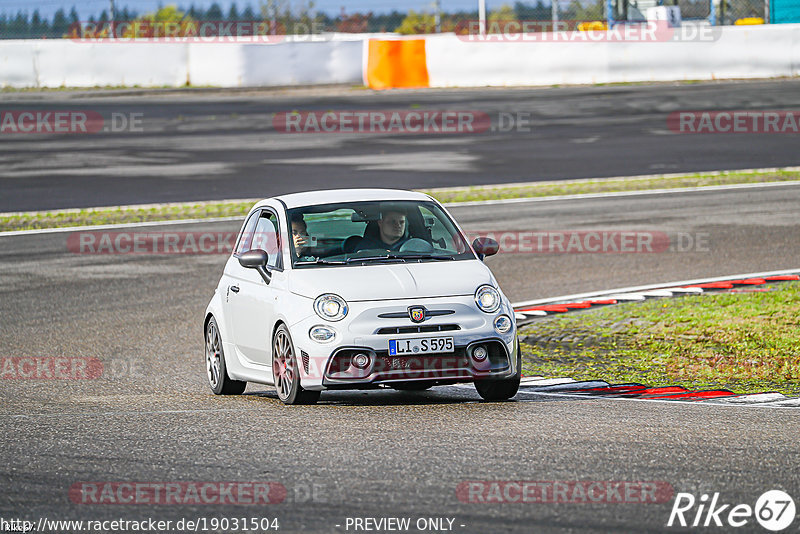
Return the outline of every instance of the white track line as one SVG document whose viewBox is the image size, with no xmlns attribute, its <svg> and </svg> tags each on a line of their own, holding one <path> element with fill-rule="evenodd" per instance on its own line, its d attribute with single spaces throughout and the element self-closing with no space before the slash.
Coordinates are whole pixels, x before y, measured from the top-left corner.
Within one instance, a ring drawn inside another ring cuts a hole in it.
<svg viewBox="0 0 800 534">
<path fill-rule="evenodd" d="M 678 292 L 689 292 L 678 286 L 684 286 L 722 281 L 752 278 L 761 278 L 792 274 L 800 274 L 800 267 L 792 269 L 735 275 L 729 275 L 711 278 L 697 279 L 629 287 L 553 297 L 513 303 L 511 307 L 515 308 L 542 305 L 560 302 L 574 302 L 612 295 L 627 296 L 639 292 L 660 289 Z M 691 292 L 701 292 L 696 290 L 701 288 L 691 288 Z"/>
<path fill-rule="evenodd" d="M 36 234 L 46 234 L 93 230 L 100 230 L 137 227 L 153 227 L 174 225 L 195 224 L 210 223 L 232 221 L 244 221 L 244 215 L 238 216 L 221 217 L 198 219 L 186 219 L 162 221 L 156 221 L 129 223 L 64 227 L 0 232 L 0 237 L 9 236 L 16 236 Z"/>
<path fill-rule="evenodd" d="M 578 184 L 587 184 L 600 182 L 631 182 L 647 180 L 680 178 L 724 176 L 732 174 L 760 174 L 780 172 L 795 172 L 800 171 L 800 166 L 789 166 L 791 167 L 736 169 L 729 169 L 710 171 L 652 174 L 642 175 L 571 179 L 527 182 L 516 182 L 496 184 L 488 184 L 480 186 L 466 186 L 442 187 L 426 189 L 435 193 L 448 192 L 468 192 L 492 190 L 499 188 L 506 188 L 551 185 Z"/>
<path fill-rule="evenodd" d="M 596 199 L 648 195 L 676 194 L 692 192 L 715 191 L 800 185 L 800 180 L 792 181 L 752 183 L 665 189 L 659 189 L 567 195 L 476 201 L 443 203 L 447 207 L 463 207 L 519 203 L 527 203 L 568 200 Z M 146 222 L 45 229 L 24 230 L 0 232 L 0 237 L 9 236 L 66 232 L 74 230 L 100 230 L 105 229 L 168 225 L 169 224 L 195 224 L 224 221 L 243 220 L 245 215 L 239 216 L 202 219 L 188 219 L 169 221 Z M 137 208 L 145 206 L 160 206 L 156 205 L 140 205 L 122 206 L 126 208 Z M 782 169 L 765 169 L 761 170 L 743 171 L 737 172 L 751 172 L 777 170 Z M 221 203 L 228 203 L 234 201 L 217 201 Z M 54 210 L 50 212 L 67 211 L 72 210 Z M 609 179 L 589 179 L 593 181 Z M 85 209 L 103 209 L 101 208 L 81 208 Z M 629 177 L 635 179 L 641 177 Z"/>
<path fill-rule="evenodd" d="M 800 185 L 800 180 L 791 181 L 752 183 L 711 186 L 703 186 L 679 188 L 674 188 L 628 191 L 620 192 L 591 193 L 567 195 L 558 195 L 542 197 L 534 197 L 458 202 L 446 203 L 445 207 L 461 207 L 541 202 L 568 200 L 577 200 L 653 195 L 675 194 L 696 192 L 734 190 L 739 189 L 749 189 L 763 187 L 795 186 Z"/>
<path fill-rule="evenodd" d="M 17 419 L 55 417 L 98 417 L 120 415 L 164 415 L 181 414 L 204 413 L 231 412 L 263 412 L 263 407 L 261 408 L 230 408 L 208 409 L 183 409 L 152 411 L 116 411 L 94 412 L 70 413 L 45 413 L 23 414 L 0 414 L 0 417 L 5 417 Z"/>
<path fill-rule="evenodd" d="M 696 400 L 689 401 L 685 400 L 669 399 L 652 399 L 600 396 L 581 395 L 565 393 L 551 393 L 519 390 L 518 394 L 535 395 L 568 399 L 579 401 L 615 401 L 632 402 L 655 403 L 664 403 L 682 406 L 712 406 L 740 408 L 783 408 L 795 411 L 800 404 L 800 399 L 788 399 L 781 404 L 765 403 L 749 403 L 751 404 L 722 402 L 722 399 L 710 399 L 702 401 Z M 784 404 L 788 401 L 797 401 L 797 404 Z"/>
</svg>

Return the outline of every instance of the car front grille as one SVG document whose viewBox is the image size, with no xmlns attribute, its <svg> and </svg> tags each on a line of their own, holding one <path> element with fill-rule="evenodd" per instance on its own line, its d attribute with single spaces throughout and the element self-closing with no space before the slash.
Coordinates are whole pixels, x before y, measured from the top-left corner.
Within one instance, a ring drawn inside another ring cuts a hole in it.
<svg viewBox="0 0 800 534">
<path fill-rule="evenodd" d="M 376 335 L 408 334 L 423 333 L 430 333 L 452 331 L 456 331 L 462 328 L 456 324 L 443 324 L 441 325 L 420 325 L 412 326 L 390 327 L 382 327 L 376 331 Z"/>
</svg>

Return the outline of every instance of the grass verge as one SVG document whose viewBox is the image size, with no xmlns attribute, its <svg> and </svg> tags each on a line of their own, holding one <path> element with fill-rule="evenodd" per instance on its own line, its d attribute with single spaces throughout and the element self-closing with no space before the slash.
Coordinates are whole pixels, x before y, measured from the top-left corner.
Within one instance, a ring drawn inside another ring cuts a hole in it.
<svg viewBox="0 0 800 534">
<path fill-rule="evenodd" d="M 126 206 L 111 208 L 94 208 L 75 210 L 62 210 L 46 212 L 31 212 L 0 215 L 0 231 L 8 231 L 97 225 L 194 219 L 205 219 L 221 217 L 245 216 L 255 201 L 222 202 L 206 203 L 183 203 L 149 206 Z"/>
<path fill-rule="evenodd" d="M 523 367 L 527 375 L 568 376 L 577 379 L 600 379 L 616 383 L 639 382 L 651 385 L 682 385 L 691 389 L 727 388 L 738 393 L 777 391 L 789 394 L 800 394 L 800 282 L 788 282 L 763 287 L 765 291 L 713 294 L 649 300 L 642 303 L 630 303 L 538 320 L 520 330 L 523 343 Z"/>
<path fill-rule="evenodd" d="M 422 190 L 443 203 L 520 198 L 531 198 L 564 195 L 691 187 L 800 180 L 800 171 L 791 169 L 776 169 L 776 170 L 752 172 L 738 171 L 609 179 L 580 180 Z M 79 210 L 64 210 L 0 214 L 0 232 L 8 231 L 106 224 L 112 224 L 237 216 L 244 216 L 253 204 L 252 200 L 243 201 L 193 202 L 146 206 L 128 206 L 109 208 L 94 208 Z"/>
<path fill-rule="evenodd" d="M 725 171 L 706 173 L 648 176 L 642 177 L 579 180 L 486 186 L 430 189 L 424 191 L 444 203 L 517 198 L 532 198 L 550 196 L 645 190 L 711 186 L 800 180 L 800 171 L 792 169 L 777 169 L 769 171 Z"/>
</svg>

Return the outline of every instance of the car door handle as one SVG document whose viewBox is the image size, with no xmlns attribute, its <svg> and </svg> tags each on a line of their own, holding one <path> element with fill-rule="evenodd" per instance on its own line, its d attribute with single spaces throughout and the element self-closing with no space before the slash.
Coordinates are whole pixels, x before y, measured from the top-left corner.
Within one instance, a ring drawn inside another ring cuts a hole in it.
<svg viewBox="0 0 800 534">
<path fill-rule="evenodd" d="M 238 286 L 234 285 L 232 286 L 230 286 L 230 290 L 235 293 L 238 293 L 239 291 L 240 290 Z"/>
</svg>

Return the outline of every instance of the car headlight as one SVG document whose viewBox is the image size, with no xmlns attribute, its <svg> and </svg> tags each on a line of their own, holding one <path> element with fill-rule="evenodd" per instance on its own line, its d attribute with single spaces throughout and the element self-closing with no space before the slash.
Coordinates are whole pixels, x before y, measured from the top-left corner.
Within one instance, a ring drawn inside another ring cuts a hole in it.
<svg viewBox="0 0 800 534">
<path fill-rule="evenodd" d="M 314 302 L 314 309 L 318 316 L 329 321 L 338 321 L 344 318 L 348 312 L 348 306 L 345 300 L 337 295 L 333 294 L 323 294 L 316 298 Z"/>
<path fill-rule="evenodd" d="M 475 301 L 479 309 L 486 313 L 493 313 L 499 309 L 501 302 L 500 294 L 495 288 L 490 285 L 482 285 L 476 290 L 475 297 Z"/>
<path fill-rule="evenodd" d="M 512 326 L 512 321 L 508 316 L 504 315 L 499 315 L 494 321 L 494 327 L 496 331 L 500 334 L 506 334 L 511 330 Z"/>
<path fill-rule="evenodd" d="M 325 343 L 329 342 L 335 338 L 335 331 L 331 328 L 322 325 L 318 325 L 311 328 L 309 332 L 309 337 L 313 340 L 319 343 Z"/>
</svg>

